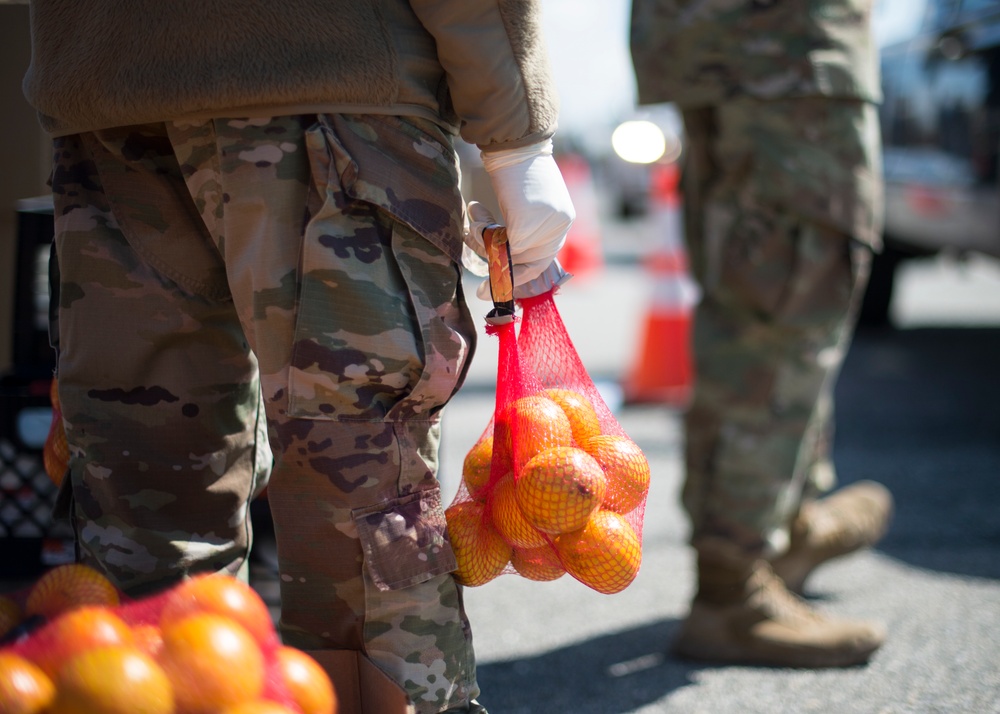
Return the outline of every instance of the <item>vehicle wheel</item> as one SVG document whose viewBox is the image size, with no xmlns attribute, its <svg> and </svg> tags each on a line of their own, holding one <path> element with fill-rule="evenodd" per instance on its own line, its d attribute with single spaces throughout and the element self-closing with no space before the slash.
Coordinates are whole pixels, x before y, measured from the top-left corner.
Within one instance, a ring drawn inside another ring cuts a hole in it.
<svg viewBox="0 0 1000 714">
<path fill-rule="evenodd" d="M 621 220 L 630 220 L 642 217 L 647 212 L 641 200 L 634 198 L 629 198 L 624 196 L 620 198 L 617 212 L 618 216 Z"/>
<path fill-rule="evenodd" d="M 903 252 L 886 245 L 882 252 L 874 254 L 868 285 L 859 311 L 858 326 L 877 327 L 884 327 L 890 324 L 890 309 L 896 271 L 905 256 Z"/>
</svg>

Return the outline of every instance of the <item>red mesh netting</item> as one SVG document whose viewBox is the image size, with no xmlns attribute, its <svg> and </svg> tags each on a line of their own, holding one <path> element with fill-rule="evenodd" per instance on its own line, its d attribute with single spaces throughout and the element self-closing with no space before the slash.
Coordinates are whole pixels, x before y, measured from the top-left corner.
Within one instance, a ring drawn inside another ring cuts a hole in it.
<svg viewBox="0 0 1000 714">
<path fill-rule="evenodd" d="M 617 421 L 583 366 L 561 319 L 550 292 L 520 302 L 523 310 L 518 333 L 515 322 L 487 328 L 499 341 L 498 383 L 494 415 L 464 460 L 462 484 L 447 511 L 449 534 L 459 565 L 456 575 L 464 585 L 479 586 L 506 572 L 539 581 L 553 580 L 567 573 L 597 592 L 609 594 L 624 590 L 636 577 L 641 559 L 641 533 L 650 475 L 647 459 Z"/>
</svg>

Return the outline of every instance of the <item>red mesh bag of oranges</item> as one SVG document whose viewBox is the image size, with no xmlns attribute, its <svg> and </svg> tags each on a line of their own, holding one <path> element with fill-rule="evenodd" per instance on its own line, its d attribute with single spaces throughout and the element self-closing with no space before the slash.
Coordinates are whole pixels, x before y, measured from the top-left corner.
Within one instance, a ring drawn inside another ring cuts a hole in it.
<svg viewBox="0 0 1000 714">
<path fill-rule="evenodd" d="M 457 579 L 466 586 L 480 586 L 507 572 L 537 581 L 551 581 L 567 574 L 600 593 L 619 593 L 635 579 L 641 562 L 641 532 L 651 471 L 644 454 L 618 423 L 583 366 L 555 305 L 552 291 L 519 301 L 523 313 L 515 320 L 510 261 L 503 228 L 487 229 L 485 238 L 494 308 L 487 317 L 488 332 L 499 339 L 499 360 L 496 404 L 490 423 L 464 458 L 461 486 L 446 513 L 449 537 L 458 560 Z"/>
<path fill-rule="evenodd" d="M 137 600 L 126 599 L 100 572 L 81 564 L 66 564 L 50 570 L 28 588 L 17 593 L 0 594 L 0 712 L 19 714 L 336 714 L 339 703 L 328 674 L 306 652 L 281 644 L 264 601 L 247 584 L 226 575 L 199 575 L 161 593 Z"/>
</svg>

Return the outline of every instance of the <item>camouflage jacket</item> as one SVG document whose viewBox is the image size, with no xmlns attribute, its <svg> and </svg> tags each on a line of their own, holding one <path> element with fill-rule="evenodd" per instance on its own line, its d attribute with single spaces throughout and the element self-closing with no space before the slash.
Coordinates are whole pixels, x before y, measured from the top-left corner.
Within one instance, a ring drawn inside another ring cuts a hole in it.
<svg viewBox="0 0 1000 714">
<path fill-rule="evenodd" d="M 371 114 L 425 118 L 485 149 L 511 147 L 538 142 L 555 132 L 558 105 L 540 29 L 540 0 L 138 0 L 31 0 L 32 61 L 22 84 L 28 101 L 38 112 L 43 128 L 57 136 L 122 126 L 189 119 L 285 116 L 296 114 Z"/>
<path fill-rule="evenodd" d="M 714 104 L 737 95 L 766 99 L 816 95 L 876 101 L 880 99 L 877 54 L 870 26 L 873 0 L 633 0 L 630 41 L 640 105 L 670 101 L 688 107 Z"/>
</svg>

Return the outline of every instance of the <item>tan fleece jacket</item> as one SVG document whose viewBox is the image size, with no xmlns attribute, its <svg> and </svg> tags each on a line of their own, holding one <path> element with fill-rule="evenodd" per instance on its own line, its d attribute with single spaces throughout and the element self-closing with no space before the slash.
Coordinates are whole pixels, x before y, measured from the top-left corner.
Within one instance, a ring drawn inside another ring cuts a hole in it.
<svg viewBox="0 0 1000 714">
<path fill-rule="evenodd" d="M 31 4 L 32 59 L 22 87 L 46 131 L 57 136 L 111 127 L 188 118 L 266 116 L 306 113 L 370 113 L 426 117 L 487 150 L 535 143 L 555 132 L 558 107 L 540 27 L 540 0 L 161 0 L 33 0 Z"/>
</svg>

